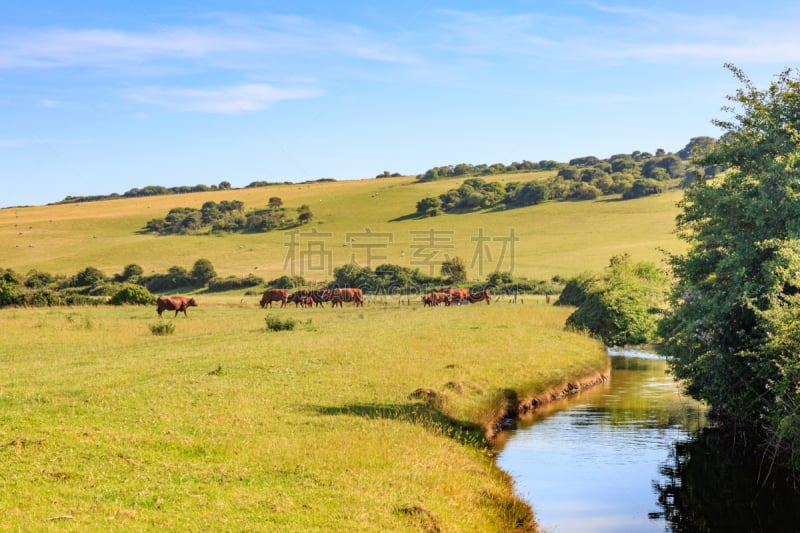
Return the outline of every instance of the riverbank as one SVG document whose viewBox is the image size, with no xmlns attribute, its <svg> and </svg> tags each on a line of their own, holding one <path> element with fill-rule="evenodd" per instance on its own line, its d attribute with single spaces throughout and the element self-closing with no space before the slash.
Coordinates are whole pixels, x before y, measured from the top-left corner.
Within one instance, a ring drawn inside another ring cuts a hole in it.
<svg viewBox="0 0 800 533">
<path fill-rule="evenodd" d="M 490 531 L 535 530 L 530 508 L 515 496 L 509 477 L 494 464 L 485 430 L 510 400 L 535 396 L 606 368 L 608 355 L 596 341 L 562 330 L 569 310 L 543 305 L 492 304 L 430 309 L 369 303 L 365 308 L 260 310 L 254 301 L 224 295 L 203 297 L 187 317 L 173 318 L 174 335 L 154 337 L 149 326 L 159 322 L 154 308 L 124 307 L 0 310 L 0 402 L 4 421 L 0 429 L 0 491 L 15 498 L 0 498 L 0 522 L 5 529 L 114 529 L 140 531 L 202 529 L 229 530 Z M 264 319 L 267 315 L 296 320 L 293 331 L 267 332 Z M 428 397 L 408 398 L 418 389 L 433 391 Z"/>
<path fill-rule="evenodd" d="M 510 399 L 507 403 L 496 415 L 490 424 L 484 428 L 484 433 L 488 441 L 493 441 L 499 433 L 515 426 L 517 419 L 530 414 L 538 408 L 552 402 L 566 398 L 606 382 L 611 378 L 611 363 L 609 359 L 606 369 L 602 371 L 591 370 L 587 374 L 575 377 L 554 387 L 550 387 L 544 391 L 531 394 L 519 400 Z"/>
</svg>

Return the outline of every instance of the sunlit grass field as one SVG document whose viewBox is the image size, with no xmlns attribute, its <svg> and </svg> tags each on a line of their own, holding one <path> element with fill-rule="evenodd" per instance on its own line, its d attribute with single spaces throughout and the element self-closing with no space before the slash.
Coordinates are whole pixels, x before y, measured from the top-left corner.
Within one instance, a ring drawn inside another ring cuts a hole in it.
<svg viewBox="0 0 800 533">
<path fill-rule="evenodd" d="M 221 296 L 203 298 L 187 317 L 172 318 L 174 335 L 153 336 L 149 326 L 159 321 L 153 307 L 112 307 L 52 309 L 5 309 L 0 312 L 0 522 L 5 530 L 46 530 L 409 531 L 438 527 L 443 531 L 507 531 L 510 523 L 525 523 L 526 507 L 514 499 L 508 480 L 493 464 L 480 425 L 490 419 L 511 389 L 522 396 L 559 384 L 571 377 L 606 369 L 606 353 L 595 340 L 562 331 L 567 310 L 540 303 L 477 305 L 433 309 L 372 300 L 364 308 L 259 309 L 256 297 L 243 300 Z M 271 332 L 264 325 L 268 315 L 297 321 L 293 331 Z M 408 397 L 420 387 L 433 392 L 426 400 Z"/>
<path fill-rule="evenodd" d="M 198 258 L 209 258 L 220 276 L 256 274 L 267 280 L 286 274 L 301 275 L 309 281 L 330 280 L 333 267 L 354 261 L 360 265 L 374 267 L 386 262 L 437 274 L 441 260 L 457 255 L 466 261 L 470 281 L 480 280 L 496 269 L 535 279 L 548 279 L 556 275 L 568 277 L 587 270 L 601 270 L 615 254 L 630 253 L 635 261 L 662 261 L 663 250 L 675 252 L 684 249 L 674 232 L 675 204 L 682 194 L 679 190 L 628 202 L 611 197 L 579 202 L 552 202 L 524 208 L 418 218 L 412 217 L 418 200 L 458 187 L 462 179 L 417 183 L 413 177 L 301 184 L 50 206 L 0 209 L 0 266 L 24 272 L 33 269 L 69 276 L 90 265 L 110 275 L 121 272 L 125 265 L 136 262 L 148 273 L 165 271 L 174 265 L 189 269 Z M 241 200 L 247 209 L 265 207 L 272 196 L 280 197 L 288 210 L 309 204 L 315 220 L 298 228 L 294 238 L 286 231 L 251 234 L 160 236 L 140 232 L 151 219 L 165 217 L 172 207 L 201 207 L 206 201 Z M 549 173 L 515 174 L 490 179 L 523 181 L 541 178 Z M 369 238 L 367 232 L 382 235 Z"/>
<path fill-rule="evenodd" d="M 0 530 L 385 531 L 484 531 L 534 530 L 529 508 L 515 498 L 510 480 L 495 467 L 484 430 L 512 397 L 522 398 L 606 369 L 608 358 L 599 342 L 563 329 L 570 309 L 546 305 L 543 297 L 443 308 L 423 308 L 417 296 L 404 306 L 396 299 L 368 299 L 366 307 L 259 309 L 257 296 L 236 292 L 212 295 L 199 291 L 187 318 L 168 312 L 160 321 L 154 307 L 0 308 Z M 538 280 L 603 269 L 611 256 L 627 252 L 636 260 L 661 261 L 663 252 L 683 249 L 673 231 L 678 191 L 634 201 L 553 202 L 526 208 L 414 219 L 416 201 L 459 186 L 460 179 L 421 184 L 403 177 L 375 180 L 302 184 L 77 204 L 0 209 L 0 266 L 25 274 L 32 269 L 69 276 L 90 265 L 110 276 L 135 262 L 148 274 L 209 259 L 220 276 L 254 274 L 269 280 L 289 273 L 310 281 L 329 281 L 333 267 L 353 261 L 364 266 L 392 263 L 438 274 L 441 259 L 458 255 L 466 261 L 470 283 L 497 269 Z M 151 218 L 163 218 L 172 207 L 199 207 L 207 201 L 241 200 L 247 209 L 265 206 L 271 196 L 279 196 L 288 209 L 310 204 L 315 219 L 294 233 L 158 236 L 140 232 Z M 292 331 L 267 331 L 267 316 L 296 321 Z M 168 322 L 175 328 L 172 335 L 154 336 L 150 327 Z M 545 172 L 496 178 L 522 180 L 543 178 Z M 304 261 L 313 245 L 324 262 Z"/>
</svg>

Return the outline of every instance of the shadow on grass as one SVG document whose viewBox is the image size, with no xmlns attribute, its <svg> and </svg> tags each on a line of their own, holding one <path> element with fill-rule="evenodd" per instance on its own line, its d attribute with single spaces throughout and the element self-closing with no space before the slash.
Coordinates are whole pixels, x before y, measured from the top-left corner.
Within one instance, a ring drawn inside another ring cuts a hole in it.
<svg viewBox="0 0 800 533">
<path fill-rule="evenodd" d="M 479 448 L 486 448 L 488 443 L 479 424 L 459 420 L 449 416 L 441 411 L 429 402 L 413 402 L 392 404 L 366 403 L 346 404 L 339 406 L 309 406 L 309 409 L 322 416 L 355 416 L 369 419 L 382 420 L 395 420 L 405 422 L 422 427 L 436 434 L 448 437 L 463 445 Z"/>
</svg>

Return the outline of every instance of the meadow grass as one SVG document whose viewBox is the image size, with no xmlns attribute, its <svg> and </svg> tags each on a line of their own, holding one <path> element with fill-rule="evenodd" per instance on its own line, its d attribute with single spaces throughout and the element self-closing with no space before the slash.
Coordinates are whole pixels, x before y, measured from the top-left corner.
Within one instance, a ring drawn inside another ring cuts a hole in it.
<svg viewBox="0 0 800 533">
<path fill-rule="evenodd" d="M 580 202 L 552 202 L 530 207 L 423 218 L 412 217 L 418 200 L 455 188 L 464 180 L 444 180 L 418 184 L 412 176 L 371 180 L 298 184 L 74 204 L 0 209 L 0 266 L 24 272 L 33 269 L 69 276 L 90 265 L 110 275 L 121 272 L 126 264 L 140 264 L 146 273 L 165 272 L 173 265 L 190 268 L 199 257 L 209 259 L 221 276 L 257 274 L 267 280 L 286 274 L 298 274 L 313 282 L 330 279 L 333 267 L 355 261 L 364 267 L 392 263 L 439 275 L 440 261 L 456 255 L 466 260 L 470 281 L 480 280 L 496 269 L 535 279 L 548 279 L 556 275 L 568 277 L 584 271 L 600 271 L 615 254 L 630 253 L 635 261 L 662 261 L 663 250 L 675 252 L 685 249 L 674 233 L 675 203 L 683 193 L 675 191 L 631 201 L 610 197 Z M 287 209 L 309 204 L 316 218 L 309 224 L 299 227 L 298 247 L 292 254 L 290 233 L 282 231 L 251 234 L 164 236 L 140 233 L 150 219 L 164 217 L 172 207 L 201 207 L 206 201 L 241 200 L 247 208 L 265 207 L 271 196 L 281 197 Z M 308 250 L 310 241 L 322 241 L 331 260 L 317 266 L 302 262 L 299 254 Z M 384 246 L 370 250 L 375 258 L 369 261 L 365 251 L 354 238 L 367 230 L 392 236 L 371 241 Z M 436 249 L 424 249 L 425 233 L 434 230 L 442 240 Z M 544 173 L 497 177 L 498 180 L 527 180 Z M 512 238 L 517 240 L 503 252 L 503 241 Z M 425 254 L 435 252 L 428 261 Z"/>
<path fill-rule="evenodd" d="M 608 357 L 597 341 L 562 330 L 568 310 L 536 303 L 458 306 L 434 309 L 371 301 L 364 307 L 260 310 L 257 297 L 205 296 L 187 317 L 160 319 L 175 324 L 172 336 L 154 336 L 149 327 L 159 321 L 152 307 L 109 307 L 0 310 L 0 518 L 3 529 L 29 531 L 51 530 L 380 531 L 503 531 L 530 518 L 528 508 L 515 498 L 506 475 L 495 467 L 481 428 L 510 390 L 522 395 L 538 392 L 574 376 L 605 369 Z M 293 331 L 269 331 L 264 324 L 267 313 L 296 321 Z M 434 392 L 434 401 L 408 397 L 420 387 Z"/>
</svg>

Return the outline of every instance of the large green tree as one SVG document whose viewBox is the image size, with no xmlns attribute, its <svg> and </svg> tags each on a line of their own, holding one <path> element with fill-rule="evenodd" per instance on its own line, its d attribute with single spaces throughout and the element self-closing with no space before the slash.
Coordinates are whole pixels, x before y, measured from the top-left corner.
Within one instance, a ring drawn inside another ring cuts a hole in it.
<svg viewBox="0 0 800 533">
<path fill-rule="evenodd" d="M 800 442 L 800 416 L 798 412 L 800 324 L 796 295 L 800 290 L 800 92 L 800 81 L 791 70 L 784 71 L 764 90 L 757 89 L 739 68 L 727 65 L 743 86 L 727 99 L 732 103 L 725 108 L 732 118 L 713 122 L 727 132 L 713 149 L 696 163 L 702 165 L 717 165 L 727 171 L 716 178 L 697 178 L 685 193 L 677 223 L 681 237 L 689 244 L 688 253 L 670 258 L 676 281 L 671 297 L 671 309 L 660 327 L 675 376 L 685 382 L 690 395 L 706 401 L 733 427 L 754 436 L 759 444 L 800 467 L 795 450 Z"/>
</svg>

